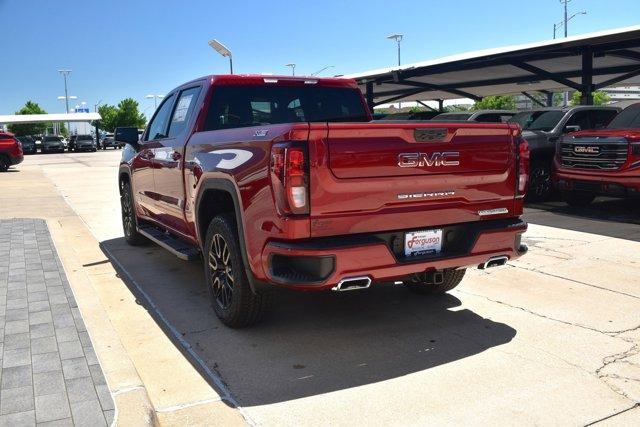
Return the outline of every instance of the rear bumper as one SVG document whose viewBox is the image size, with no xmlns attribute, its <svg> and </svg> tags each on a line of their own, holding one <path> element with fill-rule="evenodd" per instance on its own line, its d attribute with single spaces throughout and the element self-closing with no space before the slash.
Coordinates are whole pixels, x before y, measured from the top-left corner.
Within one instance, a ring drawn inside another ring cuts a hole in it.
<svg viewBox="0 0 640 427">
<path fill-rule="evenodd" d="M 407 260 L 403 255 L 404 241 L 404 230 L 388 233 L 360 235 L 313 239 L 301 242 L 271 242 L 266 245 L 262 254 L 263 268 L 269 282 L 280 286 L 304 290 L 325 290 L 331 288 L 344 278 L 357 277 L 368 277 L 374 282 L 397 280 L 409 277 L 413 274 L 431 270 L 439 270 L 479 265 L 496 256 L 505 256 L 512 261 L 526 252 L 526 247 L 521 244 L 521 236 L 527 229 L 526 223 L 518 218 L 477 222 L 443 227 L 444 244 L 442 253 L 433 256 Z M 398 239 L 401 239 L 402 245 L 398 248 Z M 448 237 L 452 232 L 454 237 Z"/>
<path fill-rule="evenodd" d="M 10 156 L 9 159 L 11 165 L 17 165 L 23 162 L 24 158 L 24 157 L 21 153 L 20 155 L 14 156 Z"/>
</svg>

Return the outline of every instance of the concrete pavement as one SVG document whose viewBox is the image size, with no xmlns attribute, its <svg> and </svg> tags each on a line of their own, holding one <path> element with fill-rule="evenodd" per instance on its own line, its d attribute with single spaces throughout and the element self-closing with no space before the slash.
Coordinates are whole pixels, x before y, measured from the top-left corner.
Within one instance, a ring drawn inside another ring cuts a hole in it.
<svg viewBox="0 0 640 427">
<path fill-rule="evenodd" d="M 512 425 L 517 424 L 560 424 L 583 425 L 603 420 L 606 425 L 639 424 L 640 378 L 640 226 L 626 217 L 607 226 L 607 219 L 561 211 L 557 220 L 572 224 L 573 231 L 533 224 L 525 239 L 531 251 L 520 260 L 488 272 L 470 271 L 459 288 L 441 299 L 419 298 L 400 287 L 385 287 L 345 295 L 280 294 L 270 318 L 252 330 L 229 330 L 219 323 L 209 307 L 200 264 L 182 262 L 154 245 L 138 248 L 128 247 L 121 237 L 115 170 L 117 152 L 28 157 L 20 172 L 44 178 L 29 180 L 30 186 L 55 188 L 66 203 L 51 203 L 52 215 L 64 222 L 79 217 L 95 238 L 90 251 L 99 242 L 125 281 L 112 299 L 112 288 L 101 287 L 99 274 L 93 275 L 93 289 L 110 319 L 155 408 L 170 401 L 187 401 L 186 384 L 167 378 L 175 375 L 170 364 L 153 362 L 145 372 L 144 359 L 158 353 L 174 354 L 179 347 L 219 397 L 227 392 L 242 410 L 240 421 L 267 425 L 452 424 Z M 142 331 L 126 331 L 135 323 L 123 316 L 141 311 L 135 297 L 153 317 L 155 326 L 180 339 L 146 340 Z M 204 423 L 206 418 L 193 418 L 207 411 L 195 405 L 185 419 L 177 409 L 163 419 L 167 424 Z M 543 209 L 529 210 L 530 220 L 548 224 L 556 221 Z M 26 208 L 42 211 L 42 201 L 61 197 L 41 194 L 37 202 L 25 197 Z M 123 308 L 117 299 L 133 300 L 134 306 Z M 120 279 L 108 273 L 109 287 Z M 111 350 L 95 345 L 98 356 Z M 100 268 L 113 269 L 112 265 L 102 264 Z M 105 259 L 92 252 L 94 260 Z"/>
</svg>

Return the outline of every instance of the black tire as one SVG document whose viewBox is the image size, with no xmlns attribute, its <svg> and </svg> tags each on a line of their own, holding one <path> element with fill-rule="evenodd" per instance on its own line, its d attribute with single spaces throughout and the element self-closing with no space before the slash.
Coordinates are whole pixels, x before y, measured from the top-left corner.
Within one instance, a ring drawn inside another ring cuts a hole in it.
<svg viewBox="0 0 640 427">
<path fill-rule="evenodd" d="M 247 277 L 242 257 L 235 220 L 230 214 L 223 214 L 215 217 L 208 226 L 205 245 L 203 252 L 205 275 L 213 310 L 219 319 L 226 325 L 233 328 L 240 328 L 250 326 L 259 321 L 263 316 L 271 302 L 272 296 L 270 292 L 253 293 Z"/>
<path fill-rule="evenodd" d="M 546 201 L 550 199 L 553 193 L 552 174 L 552 169 L 549 162 L 539 161 L 531 163 L 529 182 L 528 190 L 526 196 L 527 201 L 540 202 Z"/>
<path fill-rule="evenodd" d="M 137 219 L 135 213 L 132 191 L 130 183 L 125 181 L 121 185 L 121 208 L 124 236 L 127 243 L 133 246 L 138 246 L 146 243 L 148 241 L 144 236 L 137 232 Z"/>
<path fill-rule="evenodd" d="M 592 203 L 596 196 L 594 194 L 586 192 L 562 192 L 562 199 L 569 205 L 573 207 L 583 207 L 587 206 Z"/>
<path fill-rule="evenodd" d="M 1 155 L 0 156 L 0 172 L 5 172 L 7 171 L 9 167 L 9 163 L 5 156 Z"/>
<path fill-rule="evenodd" d="M 419 294 L 442 294 L 452 290 L 462 281 L 466 271 L 464 268 L 459 270 L 445 270 L 443 273 L 443 283 L 436 285 L 422 282 L 418 280 L 413 280 L 406 283 L 407 288 L 412 292 Z"/>
</svg>

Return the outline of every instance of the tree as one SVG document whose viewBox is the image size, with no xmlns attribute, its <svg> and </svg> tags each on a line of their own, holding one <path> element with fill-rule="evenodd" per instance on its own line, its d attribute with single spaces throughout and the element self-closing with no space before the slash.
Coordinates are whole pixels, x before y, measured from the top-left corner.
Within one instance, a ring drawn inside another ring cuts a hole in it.
<svg viewBox="0 0 640 427">
<path fill-rule="evenodd" d="M 101 105 L 98 109 L 99 114 L 102 118 L 99 125 L 100 128 L 105 130 L 108 132 L 114 132 L 115 130 L 118 111 L 117 107 L 112 105 L 104 104 L 106 105 Z"/>
<path fill-rule="evenodd" d="M 114 127 L 134 127 L 141 128 L 145 126 L 146 122 L 146 118 L 143 114 L 139 112 L 138 107 L 139 106 L 138 102 L 131 98 L 126 98 L 118 103 L 115 119 L 115 123 Z"/>
<path fill-rule="evenodd" d="M 593 99 L 593 105 L 604 105 L 610 101 L 610 96 L 606 92 L 600 91 L 596 91 L 592 93 Z M 580 99 L 583 94 L 579 91 L 575 91 L 572 95 L 570 100 L 570 104 L 574 106 L 576 105 L 580 105 Z"/>
<path fill-rule="evenodd" d="M 45 133 L 48 125 L 47 123 L 26 123 L 24 124 L 10 124 L 8 127 L 10 132 L 14 133 L 17 136 L 21 136 L 43 134 Z M 46 114 L 45 110 L 41 108 L 38 104 L 28 100 L 25 105 L 18 111 L 14 113 L 17 115 L 40 114 Z"/>
<path fill-rule="evenodd" d="M 461 112 L 468 111 L 472 109 L 472 106 L 467 104 L 457 104 L 453 105 L 447 106 L 443 108 L 444 112 Z"/>
<path fill-rule="evenodd" d="M 472 109 L 477 110 L 514 110 L 516 107 L 516 98 L 513 96 L 488 96 L 483 98 L 479 101 L 476 101 Z"/>
</svg>

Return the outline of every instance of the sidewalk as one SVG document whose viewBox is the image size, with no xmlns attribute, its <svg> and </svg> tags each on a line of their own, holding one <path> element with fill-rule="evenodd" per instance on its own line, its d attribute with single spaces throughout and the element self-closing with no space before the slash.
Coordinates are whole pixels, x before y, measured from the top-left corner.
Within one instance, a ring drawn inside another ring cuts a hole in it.
<svg viewBox="0 0 640 427">
<path fill-rule="evenodd" d="M 0 218 L 45 218 L 79 307 L 116 406 L 115 418 L 118 425 L 216 425 L 245 425 L 245 421 L 227 393 L 217 391 L 194 367 L 153 318 L 152 310 L 142 305 L 142 300 L 130 291 L 100 248 L 99 243 L 83 221 L 62 197 L 55 186 L 38 167 L 25 164 L 16 172 L 3 174 L 3 191 L 0 195 Z M 79 187 L 87 185 L 75 176 Z"/>
</svg>

